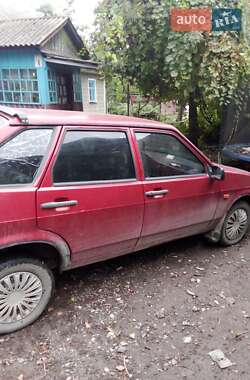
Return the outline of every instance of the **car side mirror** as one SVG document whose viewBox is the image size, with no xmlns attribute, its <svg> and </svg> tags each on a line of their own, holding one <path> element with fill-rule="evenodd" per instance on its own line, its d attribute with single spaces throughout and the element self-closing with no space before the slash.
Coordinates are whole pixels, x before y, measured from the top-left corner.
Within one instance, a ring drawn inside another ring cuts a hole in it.
<svg viewBox="0 0 250 380">
<path fill-rule="evenodd" d="M 209 166 L 208 171 L 210 178 L 216 180 L 224 180 L 225 176 L 225 172 L 223 168 L 219 167 L 220 166 L 212 165 L 214 166 Z"/>
</svg>

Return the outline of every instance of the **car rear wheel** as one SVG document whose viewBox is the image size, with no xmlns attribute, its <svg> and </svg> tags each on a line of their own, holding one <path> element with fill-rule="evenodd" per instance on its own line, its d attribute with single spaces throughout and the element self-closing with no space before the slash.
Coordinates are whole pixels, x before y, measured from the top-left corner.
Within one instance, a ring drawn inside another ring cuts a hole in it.
<svg viewBox="0 0 250 380">
<path fill-rule="evenodd" d="M 249 227 L 250 207 L 246 202 L 238 202 L 229 210 L 224 221 L 221 234 L 221 238 L 220 240 L 223 245 L 232 245 L 237 243 L 241 241 L 248 231 Z"/>
<path fill-rule="evenodd" d="M 9 260 L 0 264 L 0 334 L 10 333 L 23 328 L 34 322 L 43 312 L 46 308 L 52 295 L 54 288 L 54 278 L 52 273 L 48 267 L 40 261 L 31 259 L 18 258 Z"/>
</svg>

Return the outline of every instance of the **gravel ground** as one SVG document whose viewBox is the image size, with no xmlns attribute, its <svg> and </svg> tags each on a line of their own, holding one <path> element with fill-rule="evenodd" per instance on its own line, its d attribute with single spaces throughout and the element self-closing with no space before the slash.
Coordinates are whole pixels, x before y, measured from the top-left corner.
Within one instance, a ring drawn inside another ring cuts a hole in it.
<svg viewBox="0 0 250 380">
<path fill-rule="evenodd" d="M 201 237 L 193 237 L 117 259 L 64 273 L 57 281 L 56 294 L 48 310 L 39 321 L 27 328 L 14 334 L 0 337 L 0 379 L 34 380 L 38 379 L 89 380 L 104 379 L 172 380 L 179 379 L 220 379 L 235 380 L 250 379 L 250 300 L 249 295 L 250 273 L 250 240 L 245 240 L 239 245 L 228 248 L 208 245 Z M 212 361 L 208 353 L 215 349 L 221 349 L 234 365 L 223 370 Z"/>
</svg>

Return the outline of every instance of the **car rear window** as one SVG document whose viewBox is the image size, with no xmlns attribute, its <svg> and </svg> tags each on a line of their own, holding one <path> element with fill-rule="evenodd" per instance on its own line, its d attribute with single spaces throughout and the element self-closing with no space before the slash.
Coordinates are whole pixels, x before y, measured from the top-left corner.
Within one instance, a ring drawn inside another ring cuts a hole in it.
<svg viewBox="0 0 250 380">
<path fill-rule="evenodd" d="M 0 185 L 4 185 L 27 184 L 32 183 L 38 171 L 42 161 L 48 149 L 52 137 L 53 129 L 29 129 L 20 133 L 9 140 L 0 147 Z"/>
</svg>

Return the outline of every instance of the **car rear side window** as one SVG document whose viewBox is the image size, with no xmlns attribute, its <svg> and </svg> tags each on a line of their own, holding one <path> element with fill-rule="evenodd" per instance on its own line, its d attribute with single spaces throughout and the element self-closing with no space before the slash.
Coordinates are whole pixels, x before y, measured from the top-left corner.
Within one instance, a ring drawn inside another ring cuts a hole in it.
<svg viewBox="0 0 250 380">
<path fill-rule="evenodd" d="M 4 185 L 27 184 L 32 183 L 38 171 L 42 161 L 48 149 L 51 139 L 53 131 L 52 129 L 29 129 L 20 133 L 4 144 L 0 148 L 0 185 Z"/>
<path fill-rule="evenodd" d="M 136 133 L 136 135 L 143 164 L 145 176 L 146 178 L 178 176 L 189 175 L 193 175 L 205 173 L 205 169 L 203 164 L 198 159 L 184 144 L 175 137 L 171 135 L 158 133 Z"/>
<path fill-rule="evenodd" d="M 127 180 L 135 178 L 135 170 L 129 143 L 125 132 L 97 131 L 78 131 L 67 131 L 66 133 L 54 167 L 53 177 L 54 183 L 66 183 L 98 181 Z"/>
</svg>

